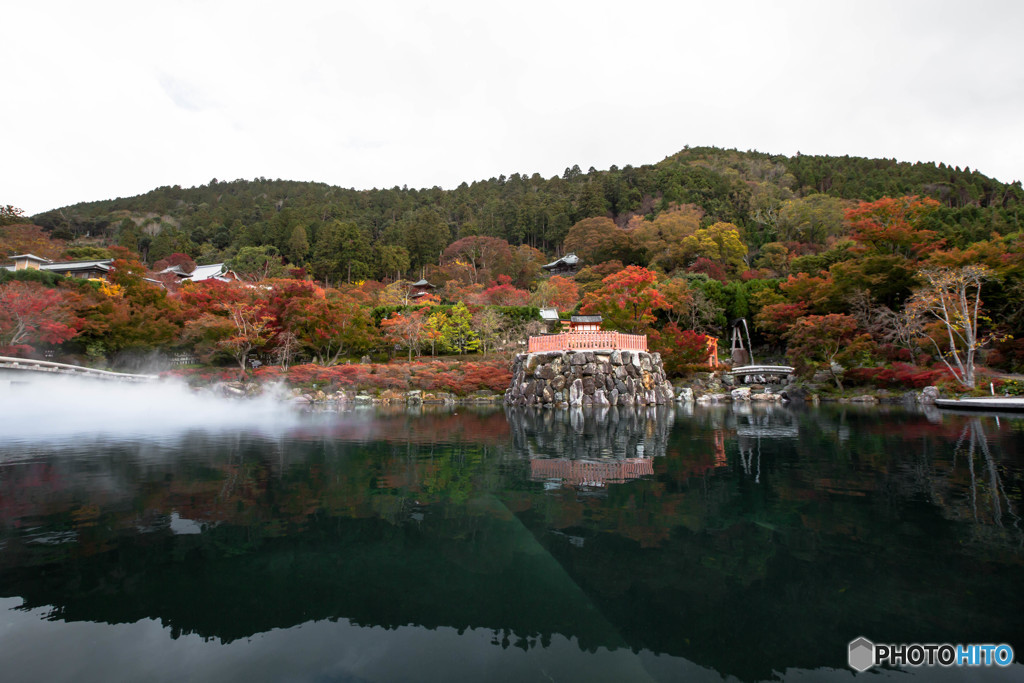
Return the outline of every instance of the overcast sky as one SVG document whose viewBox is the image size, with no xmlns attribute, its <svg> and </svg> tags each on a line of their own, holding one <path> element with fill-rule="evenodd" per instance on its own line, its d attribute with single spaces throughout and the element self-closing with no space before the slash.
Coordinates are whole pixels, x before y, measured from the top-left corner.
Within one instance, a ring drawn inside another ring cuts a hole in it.
<svg viewBox="0 0 1024 683">
<path fill-rule="evenodd" d="M 73 203 L 140 194 L 158 186 L 260 177 L 319 181 L 349 187 L 444 187 L 514 173 L 562 174 L 563 168 L 654 163 L 688 145 L 932 161 L 969 167 L 1006 182 L 1024 178 L 1024 2 L 866 2 L 683 2 L 385 2 L 377 0 L 358 2 L 50 2 L 6 2 L 0 10 L 0 72 L 2 76 L 0 204 L 13 204 L 31 214 Z"/>
</svg>

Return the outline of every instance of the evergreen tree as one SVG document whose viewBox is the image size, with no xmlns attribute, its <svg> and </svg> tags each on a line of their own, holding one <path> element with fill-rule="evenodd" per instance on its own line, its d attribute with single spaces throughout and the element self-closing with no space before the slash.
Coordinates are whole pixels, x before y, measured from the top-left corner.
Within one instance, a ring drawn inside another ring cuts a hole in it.
<svg viewBox="0 0 1024 683">
<path fill-rule="evenodd" d="M 473 328 L 472 316 L 465 303 L 460 301 L 451 310 L 446 321 L 443 321 L 442 334 L 442 342 L 449 347 L 461 354 L 474 350 L 479 346 L 478 338 Z"/>
</svg>

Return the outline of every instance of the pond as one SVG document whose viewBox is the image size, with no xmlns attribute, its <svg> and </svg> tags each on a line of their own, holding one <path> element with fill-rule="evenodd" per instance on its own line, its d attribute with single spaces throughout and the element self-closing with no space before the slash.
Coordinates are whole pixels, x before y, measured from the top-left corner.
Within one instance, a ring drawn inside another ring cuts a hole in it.
<svg viewBox="0 0 1024 683">
<path fill-rule="evenodd" d="M 878 643 L 1005 643 L 1024 653 L 1022 489 L 1024 419 L 890 408 L 727 406 L 586 412 L 453 408 L 390 411 L 369 409 L 304 414 L 250 425 L 239 419 L 180 421 L 162 430 L 105 428 L 102 420 L 34 433 L 9 420 L 0 450 L 0 659 L 4 680 L 581 681 L 851 680 L 846 645 L 860 635 Z M 981 680 L 1020 680 L 1024 666 L 969 670 Z M 961 680 L 967 669 L 908 669 L 923 679 Z"/>
</svg>

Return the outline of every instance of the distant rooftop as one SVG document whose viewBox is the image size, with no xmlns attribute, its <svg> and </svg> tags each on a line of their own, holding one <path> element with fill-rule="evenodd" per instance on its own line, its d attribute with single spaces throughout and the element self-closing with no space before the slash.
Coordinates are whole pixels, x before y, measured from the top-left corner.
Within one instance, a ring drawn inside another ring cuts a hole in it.
<svg viewBox="0 0 1024 683">
<path fill-rule="evenodd" d="M 550 263 L 540 266 L 546 270 L 550 270 L 562 268 L 574 268 L 579 265 L 580 261 L 579 257 L 574 253 L 570 253 Z"/>
<path fill-rule="evenodd" d="M 11 260 L 29 260 L 36 261 L 42 263 L 50 263 L 51 261 L 45 258 L 39 257 L 29 253 L 26 254 L 16 255 L 8 257 L 10 261 Z"/>
<path fill-rule="evenodd" d="M 228 269 L 224 263 L 216 263 L 218 264 L 198 265 L 190 272 L 185 270 L 179 265 L 166 268 L 158 274 L 173 274 L 184 280 L 190 280 L 194 282 L 198 282 L 213 279 L 224 281 L 234 279 L 233 273 Z M 230 273 L 233 277 L 227 277 Z"/>
</svg>

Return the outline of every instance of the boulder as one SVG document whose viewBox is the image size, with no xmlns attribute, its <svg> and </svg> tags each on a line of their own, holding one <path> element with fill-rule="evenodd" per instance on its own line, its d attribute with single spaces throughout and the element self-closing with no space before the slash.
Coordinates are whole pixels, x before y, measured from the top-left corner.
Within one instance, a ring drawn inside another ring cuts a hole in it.
<svg viewBox="0 0 1024 683">
<path fill-rule="evenodd" d="M 781 390 L 780 395 L 783 400 L 797 402 L 801 402 L 809 400 L 810 396 L 810 392 L 805 387 L 795 384 L 789 384 Z"/>
<path fill-rule="evenodd" d="M 731 397 L 734 402 L 749 402 L 751 399 L 751 389 L 747 387 L 743 387 L 741 388 L 733 389 L 731 392 Z"/>
<path fill-rule="evenodd" d="M 544 360 L 544 355 L 532 353 L 527 355 L 526 360 L 524 365 L 524 369 L 527 374 L 533 373 Z"/>
<path fill-rule="evenodd" d="M 569 402 L 570 406 L 578 406 L 582 405 L 583 389 L 583 383 L 581 379 L 575 379 L 570 387 L 569 396 Z"/>
<path fill-rule="evenodd" d="M 926 386 L 918 397 L 918 402 L 925 405 L 935 405 L 935 399 L 939 398 L 940 393 L 938 387 L 934 386 Z"/>
<path fill-rule="evenodd" d="M 750 400 L 762 402 L 781 401 L 781 395 L 766 390 L 761 393 L 751 393 Z"/>
</svg>

